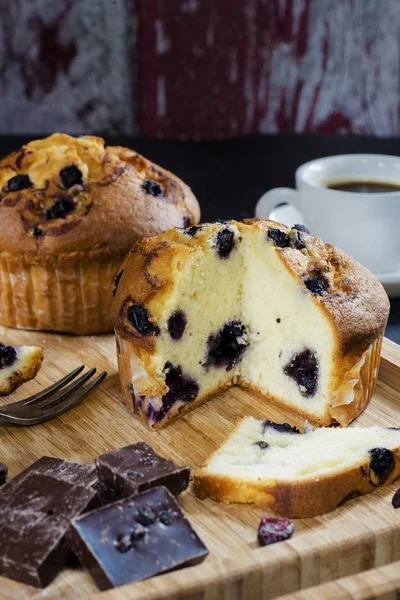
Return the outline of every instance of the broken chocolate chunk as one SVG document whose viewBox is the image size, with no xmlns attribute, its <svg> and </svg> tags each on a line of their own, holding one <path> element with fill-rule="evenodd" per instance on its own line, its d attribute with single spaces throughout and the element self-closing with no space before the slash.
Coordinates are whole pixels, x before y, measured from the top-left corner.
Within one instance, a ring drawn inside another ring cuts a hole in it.
<svg viewBox="0 0 400 600">
<path fill-rule="evenodd" d="M 15 347 L 11 346 L 7 346 L 1 343 L 0 344 L 0 369 L 7 368 L 12 366 L 16 360 L 17 356 L 17 351 Z"/>
<path fill-rule="evenodd" d="M 100 589 L 104 590 L 144 579 L 179 568 L 200 563 L 208 554 L 207 549 L 191 526 L 174 497 L 164 487 L 158 487 L 131 498 L 126 499 L 96 510 L 75 519 L 68 535 L 69 542 L 82 563 L 87 568 Z M 155 514 L 155 520 L 144 527 L 145 535 L 136 535 L 139 515 L 146 510 Z M 123 539 L 129 540 L 130 548 L 125 552 L 118 551 L 116 545 Z M 165 513 L 170 511 L 175 517 L 169 524 L 164 523 Z"/>
<path fill-rule="evenodd" d="M 290 424 L 286 423 L 277 423 L 273 422 L 268 419 L 264 419 L 262 423 L 262 433 L 265 433 L 266 429 L 270 428 L 280 433 L 296 434 L 300 434 L 299 429 L 294 426 L 290 426 Z"/>
<path fill-rule="evenodd" d="M 96 458 L 96 465 L 99 478 L 107 487 L 117 490 L 125 495 L 134 495 L 156 486 L 165 486 L 172 494 L 177 495 L 188 488 L 190 477 L 190 470 L 188 466 L 180 467 L 173 462 L 160 456 L 145 442 L 140 442 L 135 444 L 106 453 Z"/>
<path fill-rule="evenodd" d="M 83 183 L 82 179 L 83 175 L 79 168 L 74 165 L 70 165 L 60 170 L 60 177 L 64 187 L 68 189 L 75 185 L 80 185 Z"/>
<path fill-rule="evenodd" d="M 43 588 L 50 583 L 65 563 L 70 553 L 64 538 L 72 519 L 86 510 L 97 495 L 95 490 L 45 475 L 31 472 L 20 480 L 16 487 L 15 492 L 5 500 L 0 500 L 0 574 L 23 583 Z"/>
<path fill-rule="evenodd" d="M 284 368 L 284 373 L 296 381 L 302 396 L 307 397 L 312 397 L 317 392 L 319 370 L 317 358 L 315 353 L 308 349 L 307 349 L 299 353 L 294 354 L 291 360 Z"/>
<path fill-rule="evenodd" d="M 0 462 L 0 486 L 2 486 L 5 484 L 7 477 L 8 472 L 8 468 L 4 463 Z"/>
<path fill-rule="evenodd" d="M 168 331 L 172 339 L 177 340 L 181 339 L 185 329 L 187 322 L 186 316 L 184 312 L 180 310 L 173 313 L 169 318 L 167 324 Z"/>
<path fill-rule="evenodd" d="M 143 305 L 139 304 L 132 304 L 127 311 L 127 319 L 140 334 L 144 336 L 158 335 L 160 331 L 158 327 L 150 321 L 149 312 Z"/>
<path fill-rule="evenodd" d="M 208 351 L 207 360 L 204 366 L 207 367 L 211 366 L 224 367 L 229 371 L 238 364 L 248 346 L 247 337 L 247 331 L 244 325 L 239 321 L 233 321 L 225 325 L 217 334 L 208 336 Z"/>
<path fill-rule="evenodd" d="M 288 235 L 280 229 L 271 228 L 268 230 L 267 237 L 270 239 L 275 243 L 275 245 L 281 248 L 289 247 L 290 245 L 290 239 Z"/>
<path fill-rule="evenodd" d="M 220 230 L 217 235 L 216 244 L 217 252 L 220 258 L 224 259 L 228 258 L 235 244 L 234 235 L 234 231 L 228 228 Z"/>
<path fill-rule="evenodd" d="M 16 175 L 8 180 L 7 185 L 7 191 L 12 192 L 20 191 L 26 189 L 32 188 L 33 184 L 30 179 L 28 175 Z"/>
<path fill-rule="evenodd" d="M 76 206 L 76 202 L 72 197 L 68 196 L 60 196 L 56 200 L 54 204 L 51 208 L 46 211 L 46 218 L 49 220 L 60 218 L 64 219 L 71 213 L 75 210 Z"/>
<path fill-rule="evenodd" d="M 313 295 L 321 295 L 326 292 L 329 287 L 329 282 L 325 277 L 321 276 L 319 277 L 309 278 L 304 281 L 305 285 L 309 291 L 311 291 Z"/>
<path fill-rule="evenodd" d="M 152 180 L 145 179 L 143 186 L 147 194 L 148 194 L 155 197 L 163 197 L 164 195 L 163 189 L 159 183 L 151 181 Z"/>
<path fill-rule="evenodd" d="M 369 453 L 371 457 L 370 466 L 370 476 L 371 482 L 375 485 L 382 485 L 387 480 L 394 469 L 395 465 L 395 459 L 392 451 L 385 448 L 378 448 L 370 449 Z"/>
</svg>

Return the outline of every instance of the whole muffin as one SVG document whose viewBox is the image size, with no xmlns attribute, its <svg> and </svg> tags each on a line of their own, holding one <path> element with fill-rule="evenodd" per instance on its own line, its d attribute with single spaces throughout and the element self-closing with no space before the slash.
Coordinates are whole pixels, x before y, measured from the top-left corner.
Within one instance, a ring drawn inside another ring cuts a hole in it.
<svg viewBox="0 0 400 600">
<path fill-rule="evenodd" d="M 172 227 L 185 227 L 199 223 L 200 207 L 189 187 L 171 173 L 157 166 L 130 149 L 119 147 L 106 147 L 103 139 L 91 136 L 74 137 L 57 133 L 42 140 L 33 141 L 0 161 L 0 324 L 13 327 L 85 334 L 104 333 L 112 330 L 110 315 L 112 280 L 115 270 L 134 242 L 144 236 L 150 236 Z"/>
</svg>

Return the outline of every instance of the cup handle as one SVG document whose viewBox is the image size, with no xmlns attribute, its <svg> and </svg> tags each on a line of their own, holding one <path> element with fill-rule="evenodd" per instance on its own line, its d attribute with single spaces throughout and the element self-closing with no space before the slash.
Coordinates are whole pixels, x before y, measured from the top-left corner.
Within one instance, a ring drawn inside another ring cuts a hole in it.
<svg viewBox="0 0 400 600">
<path fill-rule="evenodd" d="M 305 224 L 303 215 L 298 209 L 296 205 L 297 195 L 297 191 L 292 188 L 279 187 L 281 188 L 275 188 L 265 193 L 259 200 L 256 206 L 255 214 L 256 218 L 277 220 L 283 223 L 289 227 L 296 223 L 300 223 Z M 277 217 L 280 213 L 282 214 L 282 218 Z"/>
</svg>

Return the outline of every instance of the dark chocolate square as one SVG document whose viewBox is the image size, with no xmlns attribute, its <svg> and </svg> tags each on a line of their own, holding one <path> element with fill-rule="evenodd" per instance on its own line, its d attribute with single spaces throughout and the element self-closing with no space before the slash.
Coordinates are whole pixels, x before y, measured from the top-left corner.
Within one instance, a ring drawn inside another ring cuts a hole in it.
<svg viewBox="0 0 400 600">
<path fill-rule="evenodd" d="M 106 453 L 97 457 L 95 461 L 99 478 L 107 487 L 118 490 L 126 496 L 136 494 L 157 486 L 165 486 L 173 495 L 178 495 L 188 487 L 190 476 L 190 470 L 188 466 L 180 467 L 172 461 L 159 456 L 149 445 L 143 442 L 135 444 Z"/>
<path fill-rule="evenodd" d="M 74 520 L 68 534 L 68 540 L 75 553 L 88 570 L 101 590 L 134 582 L 186 566 L 194 565 L 204 560 L 208 553 L 207 549 L 191 526 L 174 497 L 163 487 L 158 487 L 88 513 Z"/>
<path fill-rule="evenodd" d="M 0 498 L 0 574 L 18 581 L 38 587 L 44 587 L 49 584 L 63 566 L 71 551 L 65 541 L 65 535 L 73 518 L 81 514 L 90 504 L 96 496 L 96 491 L 70 482 L 34 472 L 30 472 L 13 487 L 13 494 L 5 498 Z"/>
<path fill-rule="evenodd" d="M 4 463 L 0 462 L 0 486 L 2 486 L 5 484 L 7 477 L 8 472 L 8 468 Z"/>
</svg>

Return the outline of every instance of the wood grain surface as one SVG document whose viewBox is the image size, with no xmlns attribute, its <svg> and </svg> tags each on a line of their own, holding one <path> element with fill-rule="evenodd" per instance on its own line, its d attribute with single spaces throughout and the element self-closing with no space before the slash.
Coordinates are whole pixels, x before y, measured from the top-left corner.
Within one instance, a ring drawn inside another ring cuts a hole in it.
<svg viewBox="0 0 400 600">
<path fill-rule="evenodd" d="M 133 597 L 137 600 L 166 598 L 199 600 L 272 598 L 400 560 L 400 511 L 392 509 L 391 498 L 396 488 L 394 484 L 352 501 L 333 513 L 312 519 L 296 520 L 294 536 L 290 541 L 259 549 L 256 539 L 257 526 L 265 510 L 251 506 L 218 504 L 210 500 L 200 501 L 188 490 L 179 500 L 197 531 L 210 550 L 210 555 L 203 564 L 100 594 L 104 600 L 124 600 Z M 13 330 L 0 328 L 0 339 L 5 343 L 42 345 L 45 352 L 44 364 L 36 380 L 28 383 L 8 398 L 0 400 L 2 404 L 25 397 L 48 385 L 81 364 L 107 370 L 109 374 L 103 384 L 77 408 L 53 421 L 31 428 L 0 427 L 0 459 L 9 465 L 11 477 L 41 456 L 48 455 L 92 463 L 96 455 L 143 439 L 165 456 L 193 468 L 198 467 L 228 433 L 236 417 L 247 414 L 279 421 L 289 420 L 301 427 L 301 419 L 291 419 L 289 414 L 267 405 L 260 399 L 236 387 L 210 400 L 207 404 L 177 421 L 158 433 L 152 432 L 131 417 L 122 405 L 116 364 L 115 341 L 113 335 L 80 337 Z M 400 348 L 385 339 L 379 382 L 371 404 L 355 424 L 365 426 L 374 424 L 388 426 L 400 425 Z M 0 598 L 63 600 L 99 596 L 98 591 L 88 574 L 78 568 L 65 568 L 46 590 L 40 591 L 0 577 Z"/>
</svg>

